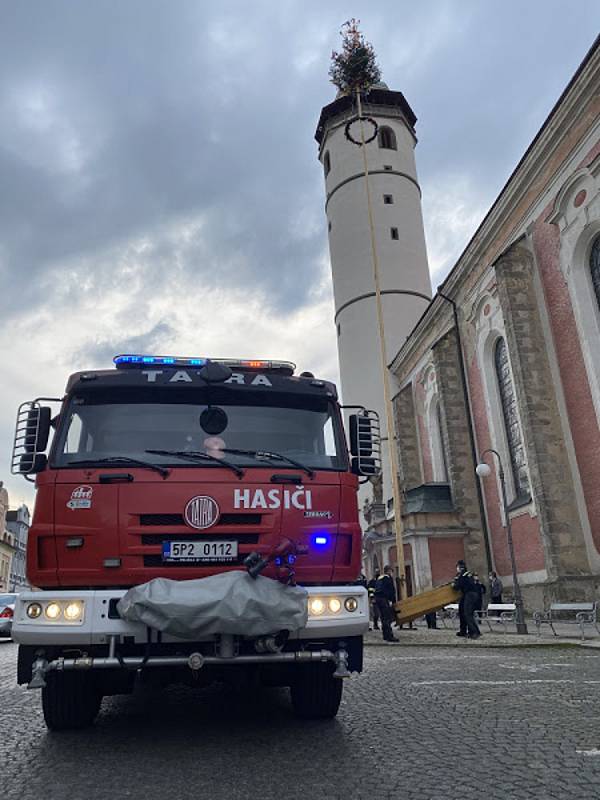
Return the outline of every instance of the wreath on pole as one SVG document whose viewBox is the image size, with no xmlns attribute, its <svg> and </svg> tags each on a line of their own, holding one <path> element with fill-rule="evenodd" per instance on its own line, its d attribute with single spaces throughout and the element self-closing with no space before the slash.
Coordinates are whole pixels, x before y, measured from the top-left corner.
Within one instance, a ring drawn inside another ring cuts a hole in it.
<svg viewBox="0 0 600 800">
<path fill-rule="evenodd" d="M 379 128 L 377 122 L 372 117 L 363 115 L 361 116 L 354 116 L 346 123 L 344 133 L 347 140 L 358 146 L 362 146 L 363 142 L 353 137 L 350 129 L 353 124 L 357 122 L 366 122 L 372 126 L 372 132 L 370 136 L 364 138 L 364 144 L 367 144 L 375 139 L 377 136 Z"/>
</svg>

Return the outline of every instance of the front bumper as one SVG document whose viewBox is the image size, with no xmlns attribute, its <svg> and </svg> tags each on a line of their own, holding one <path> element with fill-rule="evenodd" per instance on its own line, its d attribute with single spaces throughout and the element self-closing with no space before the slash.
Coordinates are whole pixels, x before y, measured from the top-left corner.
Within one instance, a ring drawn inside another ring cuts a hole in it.
<svg viewBox="0 0 600 800">
<path fill-rule="evenodd" d="M 116 604 L 127 590 L 108 590 L 23 592 L 19 595 L 15 609 L 12 627 L 12 637 L 18 644 L 40 646 L 73 646 L 81 647 L 107 643 L 114 637 L 122 641 L 126 640 L 133 644 L 145 644 L 148 639 L 148 630 L 143 624 L 130 622 L 120 619 L 116 611 Z M 334 614 L 327 611 L 317 616 L 309 614 L 307 626 L 299 631 L 290 635 L 290 641 L 362 636 L 368 629 L 369 617 L 367 591 L 361 586 L 327 586 L 323 587 L 306 587 L 309 595 L 309 608 L 311 598 L 319 597 L 327 601 L 332 595 L 342 599 L 340 611 Z M 43 615 L 37 619 L 30 619 L 25 611 L 31 603 L 39 603 L 44 607 L 53 600 L 63 604 L 68 601 L 80 601 L 84 607 L 83 619 L 72 622 L 48 619 Z M 343 600 L 348 597 L 356 598 L 357 609 L 351 612 L 346 610 Z M 190 642 L 167 634 L 162 634 L 161 639 L 164 643 Z M 209 637 L 201 641 L 215 641 L 215 637 Z"/>
<path fill-rule="evenodd" d="M 334 677 L 348 678 L 352 669 L 362 670 L 362 643 L 357 654 L 356 645 L 368 628 L 368 599 L 366 590 L 361 587 L 327 587 L 307 587 L 310 610 L 312 598 L 322 599 L 323 613 L 310 615 L 306 627 L 290 635 L 283 647 L 277 646 L 275 637 L 235 637 L 231 635 L 215 635 L 193 642 L 151 630 L 141 623 L 133 623 L 120 618 L 115 606 L 126 590 L 94 590 L 88 591 L 28 592 L 20 595 L 15 610 L 12 632 L 13 639 L 20 644 L 20 656 L 29 663 L 20 669 L 19 683 L 28 682 L 29 688 L 43 688 L 47 673 L 54 671 L 89 670 L 144 670 L 150 668 L 188 668 L 194 672 L 208 665 L 214 668 L 235 665 L 295 664 L 330 661 L 335 664 Z M 63 619 L 48 619 L 45 612 L 51 603 L 59 604 L 64 610 L 69 604 L 78 603 L 83 606 L 83 612 L 78 619 L 68 622 Z M 38 619 L 31 619 L 26 612 L 31 603 L 37 603 L 44 609 Z M 340 599 L 340 609 L 335 614 L 327 610 L 331 596 Z M 344 601 L 348 598 L 355 598 L 355 610 L 347 611 Z M 145 655 L 140 654 L 141 647 L 145 647 Z"/>
</svg>

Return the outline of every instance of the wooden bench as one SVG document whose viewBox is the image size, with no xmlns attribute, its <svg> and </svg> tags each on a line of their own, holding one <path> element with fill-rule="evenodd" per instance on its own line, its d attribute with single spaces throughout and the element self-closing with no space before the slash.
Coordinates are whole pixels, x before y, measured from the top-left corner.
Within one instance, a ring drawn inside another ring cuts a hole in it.
<svg viewBox="0 0 600 800">
<path fill-rule="evenodd" d="M 502 624 L 506 634 L 508 632 L 507 623 L 511 622 L 515 622 L 516 616 L 516 605 L 513 603 L 489 603 L 485 610 L 475 611 L 475 616 L 478 623 L 485 621 L 492 633 L 491 621 Z"/>
<path fill-rule="evenodd" d="M 538 635 L 541 635 L 541 625 L 545 624 L 549 624 L 555 636 L 558 636 L 554 627 L 554 623 L 559 622 L 578 624 L 581 629 L 581 638 L 585 641 L 585 624 L 593 625 L 598 633 L 600 633 L 597 617 L 598 601 L 590 603 L 553 603 L 547 611 L 540 611 L 534 612 L 533 618 L 537 628 Z"/>
</svg>

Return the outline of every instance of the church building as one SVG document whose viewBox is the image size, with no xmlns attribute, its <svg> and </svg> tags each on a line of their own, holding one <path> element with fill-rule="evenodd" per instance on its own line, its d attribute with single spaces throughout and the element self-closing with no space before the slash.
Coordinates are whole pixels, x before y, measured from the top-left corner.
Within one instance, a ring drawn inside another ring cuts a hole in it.
<svg viewBox="0 0 600 800">
<path fill-rule="evenodd" d="M 552 600 L 576 601 L 598 597 L 600 584 L 600 40 L 596 40 L 450 273 L 436 292 L 431 293 L 420 206 L 420 191 L 414 157 L 416 118 L 404 96 L 379 83 L 364 98 L 364 114 L 377 122 L 378 134 L 367 146 L 377 246 L 382 267 L 382 290 L 403 508 L 394 509 L 389 486 L 389 467 L 381 489 L 370 485 L 363 495 L 365 569 L 369 573 L 397 560 L 393 524 L 394 513 L 402 514 L 407 586 L 414 593 L 450 580 L 460 557 L 486 581 L 494 569 L 510 591 L 512 570 L 505 526 L 509 517 L 514 545 L 514 558 L 526 609 L 533 610 Z M 350 97 L 340 96 L 322 111 L 316 136 L 324 169 L 343 400 L 349 404 L 367 403 L 384 418 L 378 369 L 373 280 L 366 235 L 367 215 L 362 154 L 344 135 L 346 123 L 356 112 Z M 490 475 L 480 478 L 475 470 L 480 461 L 489 464 Z"/>
</svg>

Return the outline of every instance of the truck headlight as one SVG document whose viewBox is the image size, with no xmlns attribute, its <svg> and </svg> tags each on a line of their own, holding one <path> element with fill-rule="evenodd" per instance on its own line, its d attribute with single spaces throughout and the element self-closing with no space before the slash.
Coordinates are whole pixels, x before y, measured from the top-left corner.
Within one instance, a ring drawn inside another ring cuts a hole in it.
<svg viewBox="0 0 600 800">
<path fill-rule="evenodd" d="M 51 620 L 55 620 L 59 618 L 62 611 L 61 607 L 58 602 L 53 601 L 47 604 L 45 610 L 45 614 L 47 618 Z"/>
<path fill-rule="evenodd" d="M 314 597 L 309 599 L 309 610 L 310 614 L 317 616 L 323 614 L 325 610 L 325 605 L 324 600 L 318 597 Z"/>
<path fill-rule="evenodd" d="M 330 597 L 328 603 L 329 610 L 333 613 L 338 613 L 341 609 L 341 601 L 336 597 Z"/>
<path fill-rule="evenodd" d="M 357 610 L 358 606 L 358 600 L 354 597 L 347 597 L 344 602 L 345 609 L 349 612 L 353 612 Z"/>
<path fill-rule="evenodd" d="M 40 617 L 43 610 L 41 604 L 37 603 L 38 602 L 34 602 L 27 605 L 26 612 L 27 616 L 31 619 L 36 619 Z"/>
<path fill-rule="evenodd" d="M 77 600 L 73 600 L 67 604 L 64 610 L 64 615 L 66 620 L 71 621 L 79 620 L 82 616 L 83 610 L 83 606 L 81 602 Z"/>
</svg>

